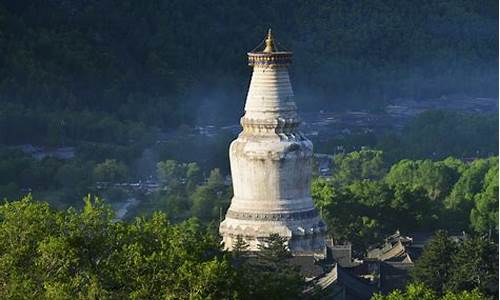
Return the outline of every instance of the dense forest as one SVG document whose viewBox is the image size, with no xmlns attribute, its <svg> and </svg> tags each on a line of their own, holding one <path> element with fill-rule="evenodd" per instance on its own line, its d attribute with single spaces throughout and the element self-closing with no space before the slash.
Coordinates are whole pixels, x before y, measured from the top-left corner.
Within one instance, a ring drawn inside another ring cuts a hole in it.
<svg viewBox="0 0 500 300">
<path fill-rule="evenodd" d="M 268 27 L 273 27 L 282 48 L 293 49 L 295 56 L 292 73 L 299 106 L 303 109 L 377 108 L 395 98 L 406 97 L 417 99 L 453 94 L 497 97 L 498 69 L 498 1 L 479 1 L 301 1 L 208 1 L 69 1 L 61 0 L 43 1 L 5 0 L 0 2 L 0 103 L 13 105 L 10 110 L 2 111 L 2 115 L 14 113 L 22 119 L 35 115 L 41 121 L 48 112 L 63 122 L 89 122 L 89 112 L 97 124 L 119 122 L 125 124 L 139 123 L 145 126 L 174 127 L 207 119 L 218 121 L 237 119 L 241 111 L 249 76 L 245 52 L 253 49 L 262 39 Z M 46 125 L 32 129 L 31 137 L 39 138 L 47 132 Z M 13 125 L 23 127 L 21 121 Z"/>
<path fill-rule="evenodd" d="M 226 125 L 236 123 L 242 112 L 250 75 L 245 55 L 259 44 L 270 26 L 281 48 L 295 52 L 290 72 L 299 111 L 336 111 L 359 110 L 384 114 L 386 105 L 404 99 L 417 101 L 435 97 L 447 102 L 449 95 L 498 98 L 498 0 L 354 1 L 306 1 L 82 0 L 0 0 L 0 242 L 0 299 L 304 299 L 306 286 L 282 238 L 272 235 L 256 257 L 250 258 L 241 239 L 232 253 L 224 251 L 216 229 L 232 198 L 227 150 L 236 133 L 227 130 L 204 136 L 195 130 L 199 124 Z M 328 154 L 331 174 L 323 176 L 315 160 L 311 190 L 313 200 L 335 243 L 351 242 L 355 258 L 363 258 L 368 249 L 399 229 L 404 234 L 423 232 L 436 234 L 416 263 L 407 289 L 373 297 L 378 300 L 423 299 L 478 300 L 495 298 L 498 293 L 498 113 L 430 110 L 407 119 L 399 128 L 384 131 L 339 129 L 340 134 L 310 137 L 317 153 Z M 464 232 L 469 238 L 456 243 L 449 236 Z M 63 149 L 71 154 L 67 158 L 49 154 Z M 118 213 L 130 199 L 136 204 Z"/>
</svg>

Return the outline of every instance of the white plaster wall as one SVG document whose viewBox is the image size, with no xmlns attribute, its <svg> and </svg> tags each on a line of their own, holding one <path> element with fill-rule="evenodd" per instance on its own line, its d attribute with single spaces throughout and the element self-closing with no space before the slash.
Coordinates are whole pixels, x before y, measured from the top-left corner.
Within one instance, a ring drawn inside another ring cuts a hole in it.
<svg viewBox="0 0 500 300">
<path fill-rule="evenodd" d="M 287 67 L 281 66 L 272 66 L 255 66 L 253 72 L 251 82 L 248 93 L 245 108 L 246 116 L 250 118 L 259 119 L 264 119 L 276 117 L 280 115 L 284 112 L 291 111 L 295 113 L 296 108 L 293 91 L 291 86 Z"/>
<path fill-rule="evenodd" d="M 277 159 L 268 153 L 270 147 L 256 142 L 242 142 L 236 139 L 230 147 L 230 159 L 232 175 L 234 197 L 232 203 L 232 209 L 241 211 L 272 212 L 308 210 L 313 208 L 310 194 L 311 172 L 311 159 L 312 149 L 309 148 L 310 142 L 295 143 L 282 142 L 283 149 L 277 151 L 277 156 L 283 156 Z M 245 152 L 249 143 L 256 147 L 264 147 L 267 151 L 255 156 L 255 152 Z M 236 147 L 233 145 L 242 143 L 243 147 Z M 292 146 L 297 150 L 289 151 Z"/>
<path fill-rule="evenodd" d="M 274 232 L 289 238 L 289 246 L 292 251 L 301 251 L 322 250 L 324 246 L 324 232 L 326 228 L 318 216 L 311 213 L 314 209 L 310 191 L 313 146 L 297 129 L 299 122 L 293 97 L 294 97 L 286 65 L 255 65 L 245 106 L 245 114 L 242 120 L 243 131 L 237 139 L 230 144 L 230 160 L 234 195 L 229 210 L 233 215 L 228 214 L 219 227 L 226 248 L 231 249 L 236 235 L 242 235 L 252 250 L 256 250 L 260 241 Z M 259 214 L 279 216 L 277 220 L 261 219 L 246 219 L 249 214 Z M 304 216 L 297 219 L 280 217 L 289 214 Z M 240 215 L 246 213 L 246 218 Z"/>
</svg>

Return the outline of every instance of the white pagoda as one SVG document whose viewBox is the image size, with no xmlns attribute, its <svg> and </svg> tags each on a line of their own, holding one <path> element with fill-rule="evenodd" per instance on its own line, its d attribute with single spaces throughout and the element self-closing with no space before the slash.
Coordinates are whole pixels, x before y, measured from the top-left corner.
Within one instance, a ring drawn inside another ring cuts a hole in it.
<svg viewBox="0 0 500 300">
<path fill-rule="evenodd" d="M 276 50 L 270 29 L 263 50 L 248 53 L 249 65 L 254 68 L 245 106 L 245 113 L 241 120 L 243 130 L 230 146 L 230 161 L 234 195 L 224 220 L 220 225 L 219 230 L 226 248 L 231 250 L 237 236 L 241 236 L 249 246 L 249 250 L 258 250 L 258 246 L 271 234 L 276 233 L 288 239 L 288 248 L 295 254 L 301 253 L 322 252 L 325 248 L 324 235 L 326 228 L 313 204 L 310 191 L 312 168 L 313 145 L 299 130 L 300 120 L 298 116 L 288 72 L 292 56 L 291 52 Z"/>
</svg>

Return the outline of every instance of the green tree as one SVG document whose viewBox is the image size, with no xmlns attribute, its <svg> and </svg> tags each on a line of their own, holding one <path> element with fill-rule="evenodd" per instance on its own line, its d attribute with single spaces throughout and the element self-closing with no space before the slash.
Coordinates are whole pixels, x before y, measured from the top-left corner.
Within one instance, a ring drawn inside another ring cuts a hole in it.
<svg viewBox="0 0 500 300">
<path fill-rule="evenodd" d="M 457 292 L 453 292 L 449 291 L 445 294 L 440 297 L 436 292 L 422 284 L 411 284 L 406 287 L 404 292 L 397 290 L 393 291 L 387 295 L 377 294 L 372 297 L 372 300 L 486 300 L 487 298 L 477 290 Z"/>
<path fill-rule="evenodd" d="M 182 165 L 177 162 L 173 160 L 160 161 L 162 162 L 157 163 L 157 175 L 160 182 L 166 186 L 173 188 L 178 186 L 180 184 L 181 180 L 185 175 L 184 169 Z"/>
<path fill-rule="evenodd" d="M 414 187 L 403 184 L 399 184 L 391 188 L 394 194 L 391 202 L 392 214 L 397 222 L 392 226 L 405 231 L 408 232 L 415 230 L 433 230 L 439 223 L 440 210 L 441 208 L 440 204 L 430 199 L 424 188 L 418 186 Z M 406 216 L 403 218 L 400 216 Z M 398 220 L 400 218 L 403 220 Z"/>
<path fill-rule="evenodd" d="M 386 171 L 384 166 L 383 155 L 382 151 L 368 150 L 362 150 L 358 152 L 353 152 L 346 154 L 342 154 L 334 156 L 334 162 L 335 170 L 333 176 L 340 184 L 348 184 L 358 180 L 369 179 L 374 180 L 379 179 L 384 175 Z"/>
<path fill-rule="evenodd" d="M 35 263 L 37 250 L 40 239 L 51 235 L 56 229 L 56 224 L 57 215 L 52 212 L 47 203 L 37 203 L 32 200 L 31 196 L 28 196 L 19 201 L 13 202 L 8 202 L 0 206 L 0 238 L 3 242 L 0 246 L 0 285 L 3 287 L 0 290 L 0 298 L 35 299 L 39 283 L 33 275 L 37 273 L 35 267 Z"/>
<path fill-rule="evenodd" d="M 198 184 L 200 184 L 202 180 L 202 175 L 201 170 L 197 163 L 191 162 L 186 165 L 186 177 L 187 181 L 186 186 L 186 192 L 189 194 L 193 192 Z"/>
<path fill-rule="evenodd" d="M 95 181 L 118 182 L 126 180 L 128 176 L 128 169 L 126 165 L 113 159 L 107 159 L 103 162 L 98 164 L 94 167 L 93 173 L 93 177 Z"/>
<path fill-rule="evenodd" d="M 196 188 L 195 192 L 190 197 L 192 205 L 191 209 L 192 215 L 206 221 L 212 220 L 218 218 L 220 214 L 224 212 L 229 204 L 229 197 L 227 193 L 227 190 L 224 186 L 223 179 L 218 168 L 211 171 L 206 183 Z"/>
<path fill-rule="evenodd" d="M 159 199 L 155 199 L 157 202 L 156 209 L 163 211 L 173 220 L 183 220 L 186 216 L 186 212 L 190 213 L 189 212 L 190 207 L 188 201 L 187 197 L 181 194 L 175 193 L 170 193 L 168 192 L 160 195 Z"/>
<path fill-rule="evenodd" d="M 355 223 L 358 215 L 347 213 L 349 211 L 357 211 L 355 210 L 361 206 L 356 203 L 353 195 L 348 190 L 336 188 L 334 187 L 332 182 L 319 178 L 315 178 L 312 183 L 312 194 L 315 204 L 323 218 L 327 223 L 329 231 L 338 242 L 342 242 L 350 240 L 355 231 L 352 231 L 349 225 Z"/>
<path fill-rule="evenodd" d="M 217 167 L 216 169 L 211 170 L 211 171 L 208 178 L 207 179 L 207 186 L 214 189 L 220 189 L 222 188 L 224 184 L 224 180 L 220 171 Z"/>
<path fill-rule="evenodd" d="M 498 165 L 498 157 L 492 157 L 487 159 L 480 159 L 473 162 L 465 169 L 462 175 L 454 186 L 450 194 L 445 200 L 445 207 L 452 213 L 448 214 L 446 222 L 450 224 L 452 228 L 460 230 L 468 229 L 469 225 L 469 221 L 471 217 L 471 211 L 475 205 L 475 198 L 484 188 L 486 175 L 492 167 Z M 482 197 L 478 196 L 478 201 L 485 204 L 490 200 L 484 201 Z"/>
<path fill-rule="evenodd" d="M 258 245 L 259 250 L 258 254 L 261 259 L 271 263 L 275 263 L 275 264 L 284 262 L 286 258 L 291 258 L 292 256 L 287 246 L 288 242 L 287 238 L 282 237 L 278 234 L 272 234 Z"/>
<path fill-rule="evenodd" d="M 0 246 L 0 299 L 122 299 L 126 298 L 157 299 L 173 298 L 180 299 L 231 299 L 244 292 L 236 283 L 236 273 L 227 254 L 221 251 L 218 239 L 194 220 L 175 225 L 170 225 L 164 214 L 156 213 L 150 219 L 138 218 L 131 223 L 115 222 L 112 211 L 98 199 L 86 197 L 82 212 L 71 209 L 59 212 L 51 210 L 47 203 L 34 202 L 28 197 L 20 201 L 8 202 L 0 206 L 0 237 L 3 242 Z"/>
<path fill-rule="evenodd" d="M 475 289 L 479 290 L 482 294 L 494 297 L 498 295 L 498 247 L 492 242 L 480 237 L 476 237 L 465 240 L 460 246 L 458 250 L 452 259 L 452 270 L 451 275 L 446 285 L 447 289 L 453 291 L 470 291 Z"/>
<path fill-rule="evenodd" d="M 470 218 L 473 229 L 480 233 L 488 233 L 490 237 L 493 231 L 498 233 L 498 220 L 499 216 L 498 212 L 499 200 L 499 178 L 498 173 L 499 169 L 498 165 L 494 165 L 485 176 L 484 183 L 482 191 L 474 196 L 475 205 L 471 212 Z"/>
<path fill-rule="evenodd" d="M 245 293 L 242 298 L 249 299 L 301 299 L 304 286 L 304 280 L 300 273 L 299 267 L 290 264 L 291 254 L 287 246 L 287 239 L 276 234 L 272 234 L 260 244 L 257 258 L 250 259 L 240 268 L 240 274 L 242 282 L 247 282 Z"/>
<path fill-rule="evenodd" d="M 465 205 L 473 203 L 474 196 L 482 190 L 484 177 L 487 173 L 491 166 L 498 165 L 498 158 L 496 157 L 486 159 L 479 159 L 472 162 L 464 171 L 462 175 L 453 188 L 450 195 L 446 200 L 447 207 L 452 208 L 459 208 Z"/>
<path fill-rule="evenodd" d="M 427 286 L 441 295 L 445 291 L 446 285 L 452 274 L 453 263 L 452 258 L 455 254 L 457 250 L 457 245 L 449 237 L 446 231 L 437 231 L 430 242 L 425 247 L 421 257 L 416 261 L 415 266 L 411 272 L 411 275 L 414 282 L 421 283 Z"/>
<path fill-rule="evenodd" d="M 247 244 L 246 242 L 242 236 L 243 235 L 238 234 L 236 237 L 235 241 L 232 248 L 232 254 L 235 259 L 238 259 L 245 255 L 248 250 L 249 246 L 248 242 Z"/>
<path fill-rule="evenodd" d="M 74 188 L 79 185 L 83 182 L 88 183 L 86 179 L 86 173 L 83 167 L 78 165 L 74 163 L 66 163 L 58 169 L 55 178 L 60 185 L 65 188 Z M 105 175 L 102 174 L 98 176 Z"/>
<path fill-rule="evenodd" d="M 442 200 L 448 195 L 451 189 L 460 176 L 460 167 L 456 165 L 458 163 L 453 160 L 433 162 L 432 160 L 414 161 L 405 159 L 392 166 L 385 178 L 385 181 L 391 185 L 406 184 L 414 188 L 423 187 L 426 191 L 431 200 Z"/>
<path fill-rule="evenodd" d="M 386 230 L 390 233 L 390 229 L 386 229 L 381 223 L 387 219 L 389 214 L 393 214 L 390 210 L 389 204 L 393 193 L 388 188 L 379 182 L 366 180 L 357 182 L 344 188 L 337 187 L 330 181 L 319 178 L 313 180 L 312 187 L 312 195 L 316 206 L 327 224 L 328 230 L 337 243 L 343 243 L 349 241 L 352 245 L 354 254 L 362 257 L 365 251 L 368 246 L 378 242 L 382 239 Z M 358 212 L 355 214 L 351 213 L 354 211 Z"/>
</svg>

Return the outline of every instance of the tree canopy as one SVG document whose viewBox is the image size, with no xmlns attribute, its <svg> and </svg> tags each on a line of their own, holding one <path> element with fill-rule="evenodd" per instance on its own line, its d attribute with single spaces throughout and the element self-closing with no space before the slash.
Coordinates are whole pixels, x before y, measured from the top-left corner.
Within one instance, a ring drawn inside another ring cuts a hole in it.
<svg viewBox="0 0 500 300">
<path fill-rule="evenodd" d="M 355 254 L 362 256 L 368 246 L 381 241 L 383 237 L 391 234 L 397 230 L 408 233 L 417 232 L 432 232 L 438 229 L 445 229 L 455 232 L 475 232 L 480 235 L 488 235 L 493 238 L 498 232 L 498 157 L 478 159 L 468 164 L 453 158 L 447 158 L 441 161 L 404 159 L 390 166 L 381 151 L 363 150 L 358 152 L 335 156 L 333 173 L 331 177 L 316 177 L 312 183 L 312 195 L 316 206 L 327 223 L 330 233 L 337 242 L 351 241 Z M 371 176 L 362 170 L 370 170 Z"/>
<path fill-rule="evenodd" d="M 128 223 L 113 220 L 113 211 L 98 199 L 87 196 L 82 211 L 71 209 L 63 211 L 52 210 L 47 203 L 34 201 L 29 197 L 0 205 L 0 299 L 7 299 L 254 299 L 264 295 L 269 299 L 299 299 L 305 282 L 297 269 L 287 265 L 289 254 L 282 240 L 271 237 L 269 251 L 265 251 L 262 259 L 236 264 L 230 253 L 222 251 L 220 240 L 210 229 L 203 226 L 195 218 L 172 226 L 163 213 L 155 213 L 149 218 L 138 218 Z"/>
<path fill-rule="evenodd" d="M 17 136 L 1 131 L 0 138 L 19 139 L 26 133 L 32 136 L 49 130 L 52 140 L 61 138 L 61 134 L 78 133 L 72 129 L 86 130 L 81 124 L 82 118 L 64 118 L 64 124 L 57 117 L 46 123 L 42 112 L 62 112 L 88 116 L 92 113 L 104 113 L 108 116 L 87 125 L 104 139 L 114 134 L 127 135 L 127 121 L 162 127 L 174 127 L 201 119 L 237 118 L 241 107 L 248 75 L 245 52 L 254 48 L 262 39 L 269 26 L 273 27 L 282 48 L 292 49 L 295 54 L 294 70 L 298 101 L 303 108 L 322 107 L 334 101 L 336 107 L 365 107 L 367 98 L 371 99 L 368 105 L 374 107 L 398 97 L 422 98 L 453 94 L 497 95 L 498 71 L 497 43 L 498 1 L 395 1 L 374 2 L 338 0 L 333 2 L 309 1 L 291 3 L 284 1 L 242 1 L 203 3 L 196 1 L 157 1 L 142 3 L 130 0 L 118 1 L 61 1 L 37 2 L 21 0 L 8 0 L 0 4 L 0 18 L 2 54 L 0 58 L 0 102 L 16 104 L 15 115 L 0 115 L 0 122 L 15 123 L 23 134 Z M 222 115 L 217 113 L 222 107 L 228 112 Z M 116 133 L 105 128 L 120 128 Z M 31 122 L 14 122 L 20 118 Z M 27 126 L 34 123 L 41 126 Z"/>
<path fill-rule="evenodd" d="M 436 292 L 422 284 L 411 284 L 406 287 L 405 291 L 396 290 L 385 296 L 380 294 L 375 295 L 371 300 L 484 300 L 488 299 L 488 298 L 476 290 L 469 291 L 455 292 L 448 291 L 447 293 L 441 296 L 437 295 Z"/>
<path fill-rule="evenodd" d="M 424 248 L 422 256 L 416 260 L 415 266 L 411 271 L 413 281 L 425 285 L 440 295 L 449 292 L 456 292 L 477 290 L 482 294 L 490 297 L 494 297 L 498 295 L 498 246 L 492 241 L 480 236 L 464 237 L 464 240 L 452 240 L 446 231 L 437 231 L 433 238 Z"/>
</svg>

